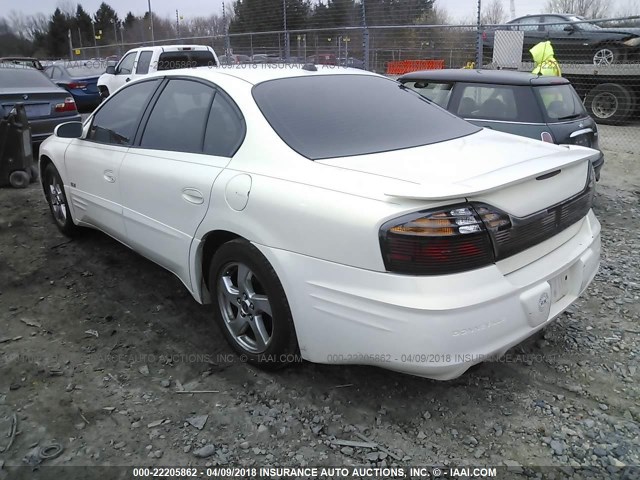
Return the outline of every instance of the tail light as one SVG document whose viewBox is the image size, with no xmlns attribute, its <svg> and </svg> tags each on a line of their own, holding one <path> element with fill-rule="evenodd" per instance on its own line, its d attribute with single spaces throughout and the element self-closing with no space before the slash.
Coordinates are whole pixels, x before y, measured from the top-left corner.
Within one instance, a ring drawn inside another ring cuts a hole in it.
<svg viewBox="0 0 640 480">
<path fill-rule="evenodd" d="M 437 275 L 455 273 L 485 266 L 495 262 L 495 258 L 491 240 L 482 216 L 486 217 L 486 221 L 492 221 L 495 228 L 500 228 L 502 219 L 500 214 L 488 210 L 480 215 L 470 204 L 460 204 L 438 209 L 418 212 L 395 219 L 383 224 L 380 230 L 380 242 L 386 269 L 392 272 L 419 275 Z"/>
<path fill-rule="evenodd" d="M 54 108 L 55 112 L 61 113 L 62 112 L 73 112 L 77 111 L 76 105 L 74 100 L 73 97 L 69 97 L 65 98 L 64 103 L 61 103 L 55 104 Z"/>
<path fill-rule="evenodd" d="M 541 133 L 541 140 L 544 142 L 551 143 L 555 143 L 552 135 L 551 134 L 551 133 L 545 131 Z"/>
<path fill-rule="evenodd" d="M 71 82 L 68 84 L 68 88 L 73 89 L 85 89 L 87 88 L 87 84 L 83 82 Z"/>
</svg>

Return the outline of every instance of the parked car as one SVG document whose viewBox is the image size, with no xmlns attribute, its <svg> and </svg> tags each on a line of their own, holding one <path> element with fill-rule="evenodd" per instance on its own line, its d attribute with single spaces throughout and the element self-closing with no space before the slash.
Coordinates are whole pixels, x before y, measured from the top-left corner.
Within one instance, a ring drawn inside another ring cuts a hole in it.
<svg viewBox="0 0 640 480">
<path fill-rule="evenodd" d="M 339 65 L 342 66 L 352 68 L 364 69 L 364 61 L 353 57 L 349 57 L 347 58 L 343 57 L 339 59 Z"/>
<path fill-rule="evenodd" d="M 251 63 L 251 57 L 247 55 L 233 54 L 228 55 L 223 55 L 218 57 L 220 65 L 235 65 Z"/>
<path fill-rule="evenodd" d="M 9 112 L 16 103 L 23 103 L 31 127 L 32 141 L 36 146 L 53 133 L 55 127 L 61 123 L 80 120 L 80 116 L 73 98 L 67 91 L 57 86 L 40 71 L 29 67 L 20 68 L 4 67 L 0 65 L 0 107 L 0 111 Z"/>
<path fill-rule="evenodd" d="M 37 58 L 29 57 L 0 57 L 0 63 L 33 68 L 41 71 L 45 69 L 42 64 Z"/>
<path fill-rule="evenodd" d="M 413 72 L 399 78 L 400 83 L 416 91 L 434 103 L 478 126 L 558 144 L 571 144 L 585 146 L 599 150 L 598 126 L 588 114 L 581 100 L 568 80 L 560 77 L 540 76 L 529 73 L 503 70 L 442 69 Z M 604 157 L 601 153 L 592 161 L 598 180 L 604 161 Z"/>
<path fill-rule="evenodd" d="M 109 97 L 85 122 L 62 125 L 42 147 L 40 159 L 44 191 L 58 229 L 71 236 L 82 226 L 98 228 L 177 275 L 198 302 L 213 304 L 210 312 L 232 347 L 248 361 L 266 367 L 278 367 L 301 358 L 316 362 L 368 364 L 439 379 L 454 378 L 485 358 L 502 353 L 544 327 L 576 300 L 597 273 L 600 253 L 600 226 L 591 209 L 594 188 L 592 160 L 599 152 L 580 146 L 559 146 L 477 127 L 460 119 L 390 79 L 369 72 L 306 67 L 281 69 L 238 69 L 232 76 L 226 69 L 195 69 L 162 72 L 128 84 Z"/>
<path fill-rule="evenodd" d="M 211 47 L 199 45 L 169 45 L 168 46 L 142 47 L 129 50 L 115 66 L 108 65 L 104 74 L 99 77 L 97 84 L 101 96 L 105 98 L 129 81 L 137 79 L 154 72 L 186 68 L 193 68 L 205 66 L 214 67 L 219 65 L 217 55 Z"/>
<path fill-rule="evenodd" d="M 100 103 L 101 99 L 97 86 L 98 79 L 105 71 L 105 66 L 102 62 L 82 61 L 75 61 L 73 62 L 57 62 L 45 68 L 45 74 L 57 85 L 67 90 L 73 97 L 79 109 L 93 109 Z"/>
<path fill-rule="evenodd" d="M 549 39 L 552 43 L 559 63 L 568 62 L 592 63 L 596 65 L 608 65 L 616 63 L 635 62 L 640 61 L 640 28 L 622 27 L 603 27 L 596 23 L 589 22 L 580 16 L 568 14 L 540 14 L 521 17 L 508 21 L 508 30 L 524 31 L 524 46 L 525 58 L 528 58 L 528 50 L 536 44 Z M 489 50 L 493 47 L 493 32 L 489 31 L 486 35 L 486 43 Z"/>
<path fill-rule="evenodd" d="M 277 55 L 273 54 L 254 54 L 251 58 L 250 62 L 254 64 L 273 63 L 279 63 L 283 60 Z"/>
</svg>

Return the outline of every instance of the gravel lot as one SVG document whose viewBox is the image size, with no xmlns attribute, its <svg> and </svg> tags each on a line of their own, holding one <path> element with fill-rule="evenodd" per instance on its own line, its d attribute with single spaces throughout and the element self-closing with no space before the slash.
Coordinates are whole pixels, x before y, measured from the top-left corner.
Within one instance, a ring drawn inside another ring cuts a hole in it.
<svg viewBox="0 0 640 480">
<path fill-rule="evenodd" d="M 603 257 L 600 272 L 584 297 L 542 334 L 511 350 L 501 361 L 481 364 L 454 381 L 437 382 L 366 367 L 324 366 L 304 363 L 277 373 L 265 373 L 238 362 L 212 322 L 209 307 L 197 305 L 175 277 L 101 233 L 89 231 L 81 240 L 70 241 L 57 233 L 38 185 L 25 190 L 0 189 L 0 480 L 31 476 L 26 470 L 16 471 L 15 466 L 41 461 L 32 450 L 56 440 L 64 449 L 59 457 L 45 461 L 38 477 L 45 478 L 45 465 L 378 465 L 508 465 L 514 469 L 501 478 L 544 475 L 533 467 L 552 466 L 564 468 L 546 471 L 545 478 L 620 478 L 625 466 L 640 465 L 640 388 L 638 384 L 640 317 L 640 168 L 635 154 L 609 151 L 594 208 L 602 224 Z M 11 429 L 14 413 L 18 428 Z M 12 447 L 2 452 L 13 436 Z M 209 393 L 184 394 L 184 390 Z"/>
</svg>

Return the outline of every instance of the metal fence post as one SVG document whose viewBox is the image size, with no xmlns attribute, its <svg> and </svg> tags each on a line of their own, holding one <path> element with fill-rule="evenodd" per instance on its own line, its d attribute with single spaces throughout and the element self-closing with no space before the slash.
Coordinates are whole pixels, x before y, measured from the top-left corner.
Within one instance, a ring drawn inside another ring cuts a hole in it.
<svg viewBox="0 0 640 480">
<path fill-rule="evenodd" d="M 480 69 L 482 68 L 483 54 L 483 42 L 482 33 L 481 26 L 482 28 L 481 21 L 481 0 L 478 0 L 477 24 L 476 41 L 476 59 L 475 63 L 476 68 Z"/>
<path fill-rule="evenodd" d="M 366 17 L 365 0 L 361 0 L 362 10 L 362 16 L 363 38 L 362 44 L 363 50 L 363 56 L 364 66 L 363 64 L 365 70 L 370 70 L 369 57 L 369 31 L 367 27 Z"/>
</svg>

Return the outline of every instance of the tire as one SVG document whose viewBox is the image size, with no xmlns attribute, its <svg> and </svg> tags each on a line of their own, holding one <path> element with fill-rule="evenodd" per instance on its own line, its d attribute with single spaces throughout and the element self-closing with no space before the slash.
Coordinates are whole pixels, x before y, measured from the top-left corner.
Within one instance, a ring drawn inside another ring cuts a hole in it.
<svg viewBox="0 0 640 480">
<path fill-rule="evenodd" d="M 612 124 L 614 125 L 624 123 L 632 113 L 635 107 L 635 98 L 632 92 L 623 86 L 612 83 L 606 83 L 595 86 L 588 94 L 585 101 L 585 105 L 589 112 L 596 122 L 604 124 Z"/>
<path fill-rule="evenodd" d="M 622 51 L 618 48 L 613 46 L 607 45 L 600 45 L 594 52 L 592 59 L 592 64 L 600 66 L 607 65 L 611 65 L 617 63 L 621 63 L 623 55 Z"/>
<path fill-rule="evenodd" d="M 271 265 L 258 249 L 243 239 L 235 239 L 221 246 L 214 255 L 209 267 L 209 282 L 215 319 L 221 331 L 233 349 L 239 354 L 241 359 L 264 369 L 272 370 L 284 367 L 298 359 L 298 344 L 292 316 L 283 287 Z"/>
<path fill-rule="evenodd" d="M 62 180 L 55 166 L 50 162 L 46 167 L 43 174 L 42 184 L 45 192 L 45 196 L 49 205 L 54 221 L 59 230 L 65 235 L 69 237 L 75 237 L 81 232 L 80 228 L 74 224 L 72 218 Z"/>
<path fill-rule="evenodd" d="M 31 176 L 30 176 L 29 172 L 22 170 L 18 170 L 11 173 L 9 177 L 9 181 L 10 185 L 14 188 L 26 188 L 30 183 Z"/>
</svg>

